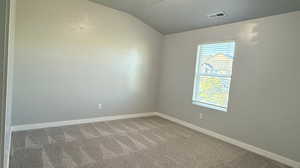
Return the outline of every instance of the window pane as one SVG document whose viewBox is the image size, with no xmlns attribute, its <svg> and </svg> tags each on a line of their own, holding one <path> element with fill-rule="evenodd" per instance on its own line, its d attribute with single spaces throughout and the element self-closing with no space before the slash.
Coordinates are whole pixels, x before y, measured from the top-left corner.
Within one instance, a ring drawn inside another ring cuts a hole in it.
<svg viewBox="0 0 300 168">
<path fill-rule="evenodd" d="M 228 99 L 229 95 L 230 83 L 231 78 L 217 77 L 201 76 L 200 79 L 199 87 L 199 91 L 196 96 L 200 102 L 218 106 L 222 107 L 227 108 Z"/>
<path fill-rule="evenodd" d="M 200 73 L 203 74 L 211 74 L 218 75 L 231 76 L 232 70 L 232 66 L 234 55 L 234 47 L 235 43 L 233 42 L 229 42 L 225 43 L 207 44 L 200 46 L 199 56 L 200 58 Z"/>
<path fill-rule="evenodd" d="M 235 51 L 235 41 L 225 42 L 199 45 L 198 49 L 197 62 L 195 77 L 195 81 L 193 97 L 193 104 L 194 104 L 214 109 L 223 111 L 227 111 L 228 102 L 230 85 L 232 71 L 232 67 Z"/>
</svg>

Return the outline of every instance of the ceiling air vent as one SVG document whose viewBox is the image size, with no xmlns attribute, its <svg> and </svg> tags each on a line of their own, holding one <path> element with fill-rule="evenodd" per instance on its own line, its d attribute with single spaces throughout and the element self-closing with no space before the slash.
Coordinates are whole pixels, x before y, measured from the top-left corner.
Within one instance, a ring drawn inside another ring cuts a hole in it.
<svg viewBox="0 0 300 168">
<path fill-rule="evenodd" d="M 226 16 L 224 12 L 222 11 L 220 12 L 213 13 L 208 15 L 208 18 L 217 18 Z"/>
</svg>

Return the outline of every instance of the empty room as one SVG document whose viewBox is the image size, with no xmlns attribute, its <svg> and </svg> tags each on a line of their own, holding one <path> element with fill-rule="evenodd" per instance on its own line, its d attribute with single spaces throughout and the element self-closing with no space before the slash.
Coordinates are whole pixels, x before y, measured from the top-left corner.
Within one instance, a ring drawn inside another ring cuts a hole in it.
<svg viewBox="0 0 300 168">
<path fill-rule="evenodd" d="M 0 168 L 300 168 L 300 0 L 88 0 L 0 0 L 0 86 L 0 127 Z"/>
</svg>

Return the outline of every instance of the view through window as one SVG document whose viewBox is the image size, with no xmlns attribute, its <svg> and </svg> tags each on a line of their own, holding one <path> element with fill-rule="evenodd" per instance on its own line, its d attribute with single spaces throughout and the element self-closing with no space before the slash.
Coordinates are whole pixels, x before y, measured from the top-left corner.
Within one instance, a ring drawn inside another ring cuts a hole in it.
<svg viewBox="0 0 300 168">
<path fill-rule="evenodd" d="M 194 88 L 193 103 L 194 104 L 223 111 L 227 111 L 232 70 L 232 66 L 234 58 L 235 48 L 235 42 L 233 41 L 227 42 L 215 43 L 199 45 L 198 50 L 196 68 Z"/>
</svg>

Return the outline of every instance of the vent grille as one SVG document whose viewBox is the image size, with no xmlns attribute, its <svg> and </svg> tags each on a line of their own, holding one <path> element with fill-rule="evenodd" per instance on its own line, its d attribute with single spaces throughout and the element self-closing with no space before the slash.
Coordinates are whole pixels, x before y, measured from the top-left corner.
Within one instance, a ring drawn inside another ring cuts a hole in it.
<svg viewBox="0 0 300 168">
<path fill-rule="evenodd" d="M 208 15 L 208 18 L 218 18 L 226 16 L 225 12 L 222 11 L 220 12 L 213 13 Z"/>
</svg>

